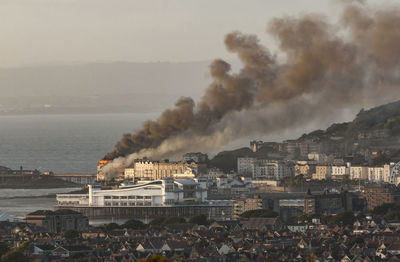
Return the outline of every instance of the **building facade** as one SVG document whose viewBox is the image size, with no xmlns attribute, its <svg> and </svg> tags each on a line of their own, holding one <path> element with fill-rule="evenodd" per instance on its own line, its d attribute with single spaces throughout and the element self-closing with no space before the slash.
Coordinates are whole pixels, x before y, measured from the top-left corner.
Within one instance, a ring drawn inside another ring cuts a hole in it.
<svg viewBox="0 0 400 262">
<path fill-rule="evenodd" d="M 57 194 L 57 201 L 59 206 L 67 205 L 92 206 L 126 206 L 157 206 L 170 205 L 182 203 L 198 203 L 205 202 L 207 197 L 207 192 L 205 188 L 201 187 L 201 183 L 197 183 L 193 180 L 183 179 L 173 179 L 168 178 L 161 180 L 151 181 L 146 183 L 129 185 L 118 188 L 120 189 L 104 190 L 97 186 L 89 185 L 89 194 Z"/>
<path fill-rule="evenodd" d="M 237 160 L 237 164 L 238 174 L 243 175 L 247 175 L 251 174 L 251 176 L 254 172 L 254 168 L 257 161 L 257 159 L 252 157 L 239 157 Z"/>
<path fill-rule="evenodd" d="M 199 170 L 199 164 L 192 162 L 193 163 L 183 162 L 156 161 L 142 160 L 136 160 L 133 165 L 133 171 L 130 167 L 129 173 L 124 175 L 133 176 L 133 179 L 137 181 L 142 180 L 157 180 L 165 178 L 172 177 L 177 174 L 184 174 L 189 168 L 193 174 L 197 175 Z"/>
<path fill-rule="evenodd" d="M 331 178 L 332 171 L 332 167 L 330 166 L 323 165 L 320 165 L 316 166 L 316 171 L 312 176 L 313 179 L 320 180 L 325 180 Z"/>
<path fill-rule="evenodd" d="M 208 155 L 200 152 L 191 152 L 183 155 L 183 160 L 186 162 L 194 161 L 196 163 L 205 163 L 208 159 Z"/>
<path fill-rule="evenodd" d="M 348 178 L 349 178 L 349 168 L 345 166 L 332 166 L 331 169 L 331 175 L 332 179 L 341 180 Z"/>
<path fill-rule="evenodd" d="M 385 183 L 380 183 L 382 184 L 372 184 L 365 186 L 364 190 L 363 195 L 367 202 L 367 204 L 368 210 L 372 210 L 376 207 L 386 203 L 394 203 L 400 201 L 400 192 L 398 188 L 394 185 Z"/>
<path fill-rule="evenodd" d="M 233 210 L 234 218 L 238 218 L 241 214 L 247 211 L 261 209 L 263 208 L 263 200 L 258 196 L 254 196 L 253 198 L 249 198 L 241 199 L 236 200 L 233 204 Z"/>
<path fill-rule="evenodd" d="M 352 180 L 367 180 L 368 178 L 368 167 L 364 166 L 352 166 L 350 167 L 349 178 Z"/>
<path fill-rule="evenodd" d="M 80 213 L 72 210 L 58 210 L 54 211 L 48 210 L 38 210 L 34 212 L 27 214 L 23 222 L 34 224 L 38 226 L 43 227 L 47 232 L 58 233 L 70 230 L 75 230 L 80 231 L 88 229 L 89 225 L 88 218 Z"/>
<path fill-rule="evenodd" d="M 85 185 L 91 184 L 95 182 L 97 178 L 97 175 L 91 174 L 54 174 L 54 177 L 66 181 L 78 184 Z"/>
</svg>

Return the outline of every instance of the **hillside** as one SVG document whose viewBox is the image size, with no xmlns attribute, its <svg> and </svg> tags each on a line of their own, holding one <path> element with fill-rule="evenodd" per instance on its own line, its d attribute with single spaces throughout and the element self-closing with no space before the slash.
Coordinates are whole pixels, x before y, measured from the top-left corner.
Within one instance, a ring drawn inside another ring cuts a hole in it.
<svg viewBox="0 0 400 262">
<path fill-rule="evenodd" d="M 368 161 L 378 165 L 391 161 L 395 161 L 400 160 L 400 101 L 398 101 L 366 110 L 362 109 L 351 122 L 339 123 L 333 124 L 325 130 L 317 130 L 303 135 L 292 143 L 305 144 L 309 143 L 316 144 L 320 147 L 322 152 L 339 156 L 346 157 L 350 156 L 350 160 L 360 164 Z M 242 148 L 218 153 L 214 158 L 209 161 L 209 166 L 217 167 L 226 172 L 232 171 L 237 169 L 237 158 L 249 156 L 262 158 L 279 159 L 286 158 L 289 154 L 281 147 L 262 146 L 257 152 L 253 152 L 250 148 Z M 372 159 L 368 155 L 374 150 L 380 153 Z M 300 155 L 295 155 L 294 158 L 299 160 Z"/>
<path fill-rule="evenodd" d="M 356 116 L 352 122 L 338 123 L 333 124 L 325 130 L 317 130 L 304 135 L 298 139 L 313 139 L 317 138 L 322 139 L 330 138 L 334 136 L 338 136 L 350 139 L 356 138 L 359 134 L 364 132 L 383 131 L 383 130 L 387 132 L 387 136 L 400 136 L 400 100 L 395 102 L 380 106 L 367 110 L 362 109 Z"/>
</svg>

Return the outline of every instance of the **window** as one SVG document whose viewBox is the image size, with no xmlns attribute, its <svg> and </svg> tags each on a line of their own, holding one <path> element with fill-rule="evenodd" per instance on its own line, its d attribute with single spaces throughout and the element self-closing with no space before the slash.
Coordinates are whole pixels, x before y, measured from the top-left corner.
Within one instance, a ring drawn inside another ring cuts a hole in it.
<svg viewBox="0 0 400 262">
<path fill-rule="evenodd" d="M 111 196 L 104 196 L 104 199 L 111 199 Z"/>
</svg>

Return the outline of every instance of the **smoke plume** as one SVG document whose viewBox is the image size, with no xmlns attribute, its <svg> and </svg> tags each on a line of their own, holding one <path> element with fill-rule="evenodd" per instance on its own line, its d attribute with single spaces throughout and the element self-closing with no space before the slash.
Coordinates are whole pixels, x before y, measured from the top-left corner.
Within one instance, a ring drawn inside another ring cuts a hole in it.
<svg viewBox="0 0 400 262">
<path fill-rule="evenodd" d="M 124 134 L 113 150 L 106 155 L 105 159 L 118 159 L 113 162 L 126 167 L 136 157 L 146 156 L 154 158 L 170 157 L 192 150 L 212 150 L 239 138 L 252 135 L 279 131 L 312 121 L 316 121 L 339 114 L 346 108 L 358 109 L 362 106 L 370 106 L 398 98 L 400 55 L 398 44 L 400 40 L 400 11 L 398 6 L 374 9 L 358 1 L 352 1 L 344 7 L 343 14 L 338 23 L 329 25 L 326 18 L 320 15 L 305 15 L 298 17 L 289 16 L 273 19 L 268 25 L 267 32 L 275 38 L 285 59 L 281 61 L 258 41 L 257 36 L 233 32 L 225 36 L 226 49 L 236 54 L 244 66 L 238 73 L 232 73 L 230 64 L 220 59 L 215 60 L 210 66 L 212 81 L 197 105 L 191 98 L 180 98 L 173 109 L 164 111 L 157 120 L 145 122 L 141 129 L 132 134 Z"/>
</svg>

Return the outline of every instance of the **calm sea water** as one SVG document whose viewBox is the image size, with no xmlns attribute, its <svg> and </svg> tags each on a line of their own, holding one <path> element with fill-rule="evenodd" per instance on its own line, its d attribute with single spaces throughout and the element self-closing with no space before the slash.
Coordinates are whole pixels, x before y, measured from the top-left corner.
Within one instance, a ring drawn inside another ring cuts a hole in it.
<svg viewBox="0 0 400 262">
<path fill-rule="evenodd" d="M 78 189 L 80 188 L 52 188 L 50 189 L 0 189 L 0 214 L 5 213 L 14 216 L 19 217 L 23 217 L 27 214 L 41 209 L 44 210 L 53 210 L 53 208 L 56 203 L 55 197 L 46 197 L 44 196 L 53 195 L 59 193 L 67 193 Z"/>
<path fill-rule="evenodd" d="M 127 114 L 101 114 L 53 115 L 33 115 L 11 116 L 0 116 L 0 165 L 9 167 L 15 169 L 21 166 L 27 169 L 51 170 L 58 173 L 95 173 L 97 161 L 101 159 L 106 153 L 112 149 L 114 145 L 121 137 L 123 133 L 130 132 L 140 127 L 143 121 L 150 119 L 155 119 L 160 113 L 129 113 Z"/>
<path fill-rule="evenodd" d="M 130 132 L 140 127 L 143 121 L 156 118 L 159 113 L 133 114 L 103 114 L 81 115 L 36 115 L 14 116 L 0 116 L 0 165 L 15 169 L 22 165 L 25 169 L 53 170 L 58 173 L 95 173 L 97 161 L 107 153 L 121 137 L 124 132 Z M 52 209 L 56 202 L 55 197 L 37 197 L 52 194 L 69 192 L 75 189 L 67 188 L 60 189 L 0 189 L 0 214 L 4 212 L 14 216 L 22 217 L 31 212 L 41 209 Z"/>
</svg>

